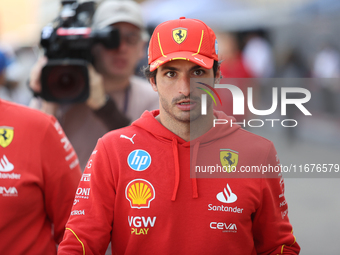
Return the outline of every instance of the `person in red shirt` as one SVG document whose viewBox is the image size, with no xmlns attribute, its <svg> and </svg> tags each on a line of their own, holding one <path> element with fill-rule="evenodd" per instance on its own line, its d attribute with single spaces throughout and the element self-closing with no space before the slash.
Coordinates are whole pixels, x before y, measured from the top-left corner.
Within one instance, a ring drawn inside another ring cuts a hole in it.
<svg viewBox="0 0 340 255">
<path fill-rule="evenodd" d="M 201 114 L 201 99 L 207 88 L 212 90 L 214 82 L 220 78 L 220 69 L 218 63 L 216 38 L 214 33 L 203 21 L 183 18 L 165 22 L 156 27 L 149 44 L 148 66 L 145 71 L 153 89 L 159 93 L 160 109 L 151 112 L 145 111 L 141 117 L 130 126 L 110 132 L 100 139 L 89 160 L 77 191 L 71 215 L 67 224 L 64 237 L 59 247 L 58 254 L 104 254 L 108 243 L 112 241 L 112 254 L 231 254 L 235 255 L 256 254 L 299 254 L 300 248 L 292 232 L 292 227 L 287 216 L 288 210 L 284 194 L 284 182 L 278 173 L 266 175 L 244 175 L 237 173 L 248 166 L 259 166 L 277 167 L 279 163 L 278 157 L 272 142 L 230 123 L 235 119 L 213 109 L 212 99 L 207 100 L 206 115 Z M 228 121 L 227 125 L 213 125 L 215 119 L 224 119 Z"/>
<path fill-rule="evenodd" d="M 247 87 L 256 87 L 254 83 L 254 77 L 251 73 L 246 67 L 243 60 L 242 55 L 237 44 L 237 40 L 232 34 L 224 33 L 219 33 L 217 37 L 219 43 L 218 58 L 219 56 L 221 74 L 224 79 L 226 83 L 234 85 L 241 89 L 244 95 L 247 94 Z M 243 115 L 233 115 L 233 96 L 229 90 L 221 89 L 216 89 L 219 95 L 223 104 L 218 104 L 214 106 L 214 109 L 218 111 L 222 111 L 229 116 L 233 116 L 238 122 L 241 122 L 249 116 L 248 112 Z"/>
<path fill-rule="evenodd" d="M 39 254 L 50 255 L 57 254 L 56 245 L 61 242 L 64 232 L 66 223 L 71 211 L 72 204 L 81 175 L 78 159 L 76 154 L 58 122 L 55 118 L 33 109 L 5 101 L 0 99 L 0 220 L 0 254 L 16 254 L 35 255 Z"/>
</svg>

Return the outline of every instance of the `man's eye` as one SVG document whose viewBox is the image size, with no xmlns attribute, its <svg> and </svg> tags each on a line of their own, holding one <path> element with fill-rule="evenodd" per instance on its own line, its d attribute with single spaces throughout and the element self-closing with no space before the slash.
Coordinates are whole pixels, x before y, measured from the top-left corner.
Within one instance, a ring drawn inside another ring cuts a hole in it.
<svg viewBox="0 0 340 255">
<path fill-rule="evenodd" d="M 175 72 L 171 71 L 170 71 L 166 73 L 166 76 L 170 78 L 174 77 L 175 76 Z"/>
<path fill-rule="evenodd" d="M 199 76 L 204 74 L 204 71 L 200 69 L 194 71 L 194 75 Z"/>
<path fill-rule="evenodd" d="M 121 40 L 125 40 L 126 43 L 130 45 L 136 45 L 139 41 L 141 37 L 139 36 L 141 35 L 135 34 L 129 34 L 121 38 Z"/>
</svg>

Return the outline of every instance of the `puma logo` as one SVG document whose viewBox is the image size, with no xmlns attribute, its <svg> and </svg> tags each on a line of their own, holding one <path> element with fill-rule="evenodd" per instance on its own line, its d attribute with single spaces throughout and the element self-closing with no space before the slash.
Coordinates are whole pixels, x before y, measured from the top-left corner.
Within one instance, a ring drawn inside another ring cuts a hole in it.
<svg viewBox="0 0 340 255">
<path fill-rule="evenodd" d="M 205 65 L 206 65 L 203 59 L 201 59 L 194 57 L 196 60 L 201 62 Z"/>
<path fill-rule="evenodd" d="M 131 138 L 124 135 L 120 135 L 120 138 L 124 138 L 130 140 L 132 144 L 134 144 L 133 139 L 136 134 L 134 134 Z"/>
</svg>

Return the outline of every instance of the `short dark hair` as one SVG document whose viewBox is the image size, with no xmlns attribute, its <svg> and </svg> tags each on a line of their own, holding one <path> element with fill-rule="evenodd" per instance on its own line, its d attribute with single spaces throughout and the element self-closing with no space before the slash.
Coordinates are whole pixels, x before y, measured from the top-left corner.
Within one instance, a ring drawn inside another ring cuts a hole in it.
<svg viewBox="0 0 340 255">
<path fill-rule="evenodd" d="M 148 66 L 143 67 L 143 70 L 142 71 L 147 79 L 150 80 L 152 78 L 156 78 L 157 70 L 156 68 L 155 70 L 151 72 L 150 69 L 150 65 L 146 65 Z M 215 60 L 214 59 L 213 67 L 214 77 L 216 77 L 217 71 L 219 66 L 219 62 Z M 156 84 L 156 79 L 155 82 Z"/>
</svg>

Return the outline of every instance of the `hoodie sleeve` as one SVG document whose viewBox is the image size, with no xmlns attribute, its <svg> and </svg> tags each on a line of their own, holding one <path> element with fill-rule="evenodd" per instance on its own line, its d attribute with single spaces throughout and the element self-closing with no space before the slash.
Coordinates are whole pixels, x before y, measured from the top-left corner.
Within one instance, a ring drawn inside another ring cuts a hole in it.
<svg viewBox="0 0 340 255">
<path fill-rule="evenodd" d="M 111 235 L 113 220 L 113 211 L 115 200 L 115 194 L 113 178 L 110 168 L 111 169 L 105 147 L 101 139 L 100 138 L 88 162 L 78 187 L 75 197 L 71 214 L 67 224 L 64 237 L 58 249 L 58 254 L 85 254 L 89 255 L 94 254 L 104 254 L 111 239 Z"/>
<path fill-rule="evenodd" d="M 44 181 L 44 194 L 45 206 L 48 217 L 52 222 L 54 226 L 54 236 L 55 242 L 59 244 L 61 242 L 64 232 L 66 223 L 69 216 L 75 192 L 79 182 L 81 174 L 77 156 L 72 146 L 63 131 L 59 123 L 52 115 L 41 145 L 41 153 Z"/>
<path fill-rule="evenodd" d="M 280 173 L 277 178 L 262 178 L 261 185 L 261 190 L 262 196 L 261 203 L 253 218 L 253 233 L 256 250 L 258 254 L 299 254 L 300 250 L 300 246 L 297 244 L 295 236 L 293 234 L 293 230 L 288 218 L 288 208 L 284 193 L 284 181 Z M 271 148 L 268 155 L 266 165 L 277 166 L 279 162 L 276 151 L 272 143 Z"/>
</svg>

